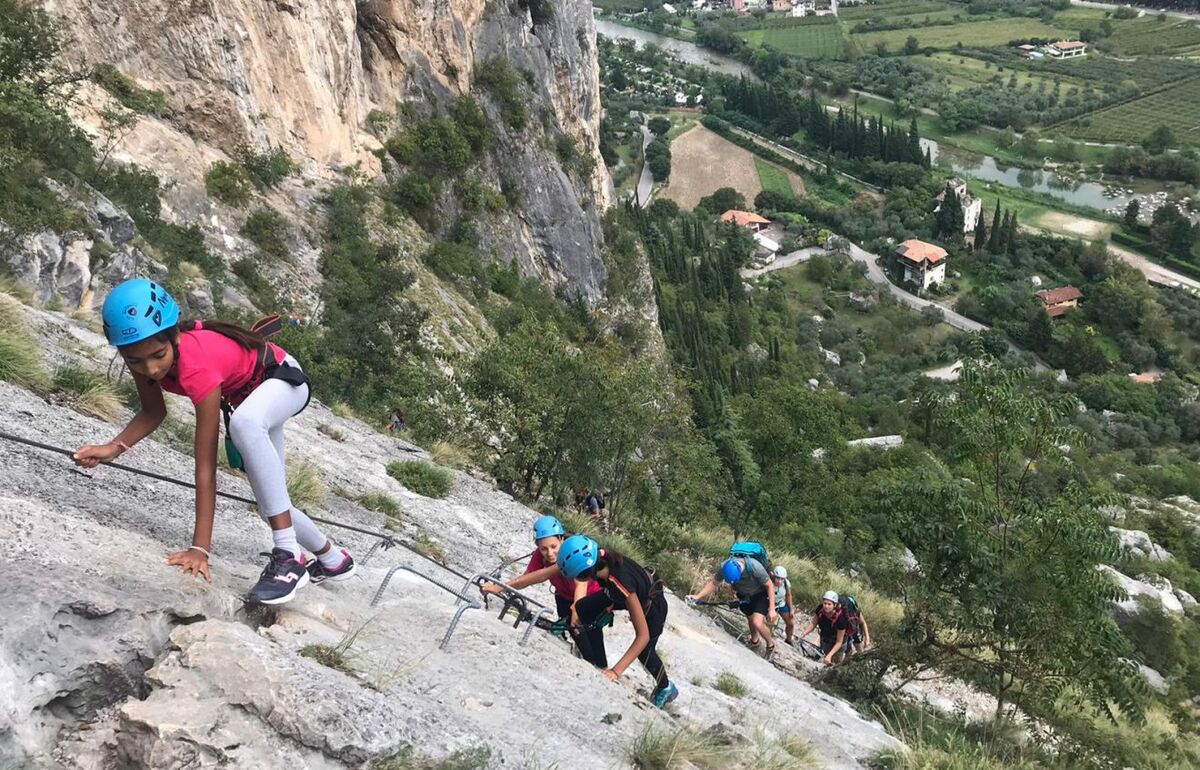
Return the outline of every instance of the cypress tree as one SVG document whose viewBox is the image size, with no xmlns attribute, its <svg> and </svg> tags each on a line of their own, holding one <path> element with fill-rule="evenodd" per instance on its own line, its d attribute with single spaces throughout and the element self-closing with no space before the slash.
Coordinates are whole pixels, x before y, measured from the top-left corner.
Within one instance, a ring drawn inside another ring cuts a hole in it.
<svg viewBox="0 0 1200 770">
<path fill-rule="evenodd" d="M 996 205 L 991 225 L 989 239 L 987 245 L 987 250 L 994 253 L 998 252 L 1002 233 L 1001 209 L 999 199 L 997 199 Z"/>
<path fill-rule="evenodd" d="M 1007 222 L 1007 227 L 1005 235 L 1005 252 L 1010 253 L 1017 247 L 1018 229 L 1017 215 L 1013 211 Z"/>
<path fill-rule="evenodd" d="M 951 186 L 947 185 L 944 192 L 942 201 L 938 211 L 937 221 L 939 233 L 943 238 L 957 242 L 961 241 L 963 234 L 964 214 L 961 202 L 958 196 Z"/>
<path fill-rule="evenodd" d="M 977 220 L 974 232 L 973 241 L 973 249 L 978 250 L 985 247 L 987 236 L 986 224 L 985 219 L 981 213 Z"/>
</svg>

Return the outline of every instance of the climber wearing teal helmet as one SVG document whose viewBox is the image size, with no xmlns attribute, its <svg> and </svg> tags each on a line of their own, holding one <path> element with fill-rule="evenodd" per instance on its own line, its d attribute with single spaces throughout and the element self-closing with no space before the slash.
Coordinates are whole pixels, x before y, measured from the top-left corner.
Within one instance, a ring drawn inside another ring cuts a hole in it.
<svg viewBox="0 0 1200 770">
<path fill-rule="evenodd" d="M 556 566 L 565 537 L 565 530 L 561 522 L 554 516 L 544 515 L 534 522 L 533 533 L 536 547 L 524 574 L 506 583 L 507 587 L 516 590 L 548 581 L 552 584 L 558 617 L 577 621 L 574 611 L 576 600 L 576 582 L 566 577 Z M 602 628 L 591 625 L 584 627 L 577 622 L 568 623 L 570 634 L 581 656 L 599 668 L 608 668 Z M 485 594 L 501 594 L 505 589 L 497 583 L 484 583 L 480 588 Z M 598 593 L 602 588 L 593 580 L 587 582 L 587 594 Z"/>
<path fill-rule="evenodd" d="M 166 290 L 148 279 L 133 279 L 124 282 L 113 289 L 105 300 L 102 311 L 103 328 L 109 343 L 120 348 L 136 343 L 177 326 L 180 313 L 178 305 Z"/>
<path fill-rule="evenodd" d="M 635 632 L 635 639 L 626 652 L 616 664 L 603 670 L 604 676 L 614 682 L 625 672 L 635 659 L 640 661 L 656 683 L 650 697 L 656 707 L 662 708 L 678 696 L 678 688 L 668 678 L 665 667 L 655 648 L 664 628 L 668 610 L 662 583 L 654 574 L 631 559 L 616 552 L 602 549 L 595 540 L 584 535 L 573 535 L 563 542 L 558 555 L 558 568 L 564 576 L 577 581 L 575 608 L 579 623 L 586 625 L 593 623 L 600 615 L 611 610 L 627 610 Z M 582 581 L 595 579 L 602 591 L 585 596 Z"/>
<path fill-rule="evenodd" d="M 225 413 L 228 456 L 232 465 L 240 459 L 252 488 L 261 514 L 271 527 L 275 546 L 266 567 L 247 599 L 268 605 L 288 602 L 305 584 L 344 580 L 356 571 L 348 552 L 337 549 L 305 514 L 292 506 L 285 482 L 282 424 L 308 404 L 310 384 L 293 357 L 255 332 L 218 321 L 180 323 L 180 308 L 169 292 L 155 281 L 139 278 L 123 282 L 110 292 L 102 308 L 105 336 L 118 350 L 133 379 L 141 403 L 138 413 L 110 443 L 80 447 L 74 455 L 75 463 L 89 468 L 116 458 L 156 430 L 167 414 L 163 391 L 188 397 L 194 405 L 196 418 L 194 454 L 195 460 L 196 515 L 191 547 L 168 555 L 167 563 L 209 581 L 215 509 L 217 446 L 221 413 Z M 302 546 L 317 556 L 306 567 Z"/>
</svg>

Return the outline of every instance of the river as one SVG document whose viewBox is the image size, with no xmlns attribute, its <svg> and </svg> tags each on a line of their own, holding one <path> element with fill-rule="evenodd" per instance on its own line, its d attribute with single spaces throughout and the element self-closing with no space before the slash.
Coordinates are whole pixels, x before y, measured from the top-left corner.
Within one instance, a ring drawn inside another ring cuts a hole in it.
<svg viewBox="0 0 1200 770">
<path fill-rule="evenodd" d="M 1116 207 L 1124 208 L 1130 197 L 1123 193 L 1112 197 L 1105 196 L 1106 185 L 1094 182 L 1071 182 L 1057 176 L 1054 172 L 1003 166 L 992 156 L 980 155 L 948 146 L 943 150 L 935 140 L 922 139 L 922 146 L 929 149 L 932 158 L 944 167 L 950 168 L 956 173 L 982 181 L 1043 193 L 1075 205 L 1090 207 L 1101 211 Z M 684 62 L 713 69 L 729 75 L 754 77 L 748 66 L 730 57 L 707 51 L 694 43 L 623 25 L 598 17 L 595 22 L 598 33 L 614 39 L 624 38 L 635 41 L 640 45 L 652 43 L 670 52 Z"/>
<path fill-rule="evenodd" d="M 1122 193 L 1115 195 L 1105 195 L 1108 185 L 1095 182 L 1079 182 L 1060 177 L 1055 172 L 1001 165 L 993 156 L 981 155 L 950 146 L 942 148 L 937 141 L 921 138 L 921 148 L 928 149 L 932 160 L 940 166 L 951 169 L 956 173 L 982 181 L 998 183 L 1005 186 L 1029 190 L 1045 194 L 1075 205 L 1085 206 L 1101 210 L 1117 207 L 1124 208 L 1132 196 Z M 1113 187 L 1121 187 L 1118 181 Z"/>
<path fill-rule="evenodd" d="M 651 43 L 670 52 L 683 62 L 715 70 L 728 75 L 754 77 L 749 67 L 733 58 L 705 50 L 694 43 L 623 25 L 605 19 L 595 18 L 595 25 L 598 33 L 613 39 L 626 39 L 635 41 L 640 46 Z"/>
</svg>

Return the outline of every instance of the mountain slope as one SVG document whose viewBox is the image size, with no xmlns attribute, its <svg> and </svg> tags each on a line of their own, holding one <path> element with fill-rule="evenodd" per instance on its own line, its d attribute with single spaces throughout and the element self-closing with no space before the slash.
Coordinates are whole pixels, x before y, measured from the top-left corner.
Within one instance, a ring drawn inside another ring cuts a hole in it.
<svg viewBox="0 0 1200 770">
<path fill-rule="evenodd" d="M 418 755 L 442 757 L 458 751 L 490 751 L 490 766 L 607 768 L 626 765 L 625 752 L 642 730 L 712 729 L 744 752 L 773 749 L 788 734 L 806 740 L 824 768 L 855 768 L 874 751 L 898 746 L 879 725 L 865 720 L 848 706 L 773 667 L 673 596 L 661 648 L 682 694 L 666 715 L 649 708 L 643 692 L 649 683 L 636 664 L 618 685 L 610 684 L 541 630 L 522 648 L 519 633 L 488 611 L 468 610 L 445 652 L 436 646 L 455 611 L 452 596 L 407 572 L 394 577 L 378 608 L 368 606 L 388 568 L 399 563 L 446 582 L 453 576 L 401 549 L 375 553 L 359 578 L 332 588 L 311 587 L 277 613 L 247 614 L 238 598 L 256 577 L 268 531 L 242 504 L 218 501 L 213 585 L 203 585 L 164 565 L 162 556 L 190 538 L 193 499 L 189 490 L 106 468 L 80 475 L 65 458 L 0 440 L 0 577 L 6 584 L 0 611 L 23 622 L 5 623 L 0 635 L 0 764 L 31 762 L 72 768 L 261 767 L 363 767 L 413 746 Z M 288 425 L 289 454 L 313 462 L 336 494 L 319 515 L 378 531 L 385 519 L 350 500 L 370 490 L 394 497 L 404 509 L 400 537 L 431 540 L 464 572 L 489 569 L 528 550 L 528 526 L 537 513 L 461 473 L 447 500 L 414 495 L 384 472 L 386 461 L 423 457 L 421 450 L 334 415 L 317 402 Z M 0 382 L 0 429 L 61 447 L 108 437 L 114 427 L 47 403 L 28 391 Z M 52 360 L 102 359 L 106 351 L 97 335 L 55 313 L 26 311 Z M 191 458 L 150 439 L 125 459 L 129 464 L 184 479 L 190 478 Z M 310 645 L 335 646 L 352 634 L 342 673 L 301 654 Z M 750 691 L 740 700 L 715 690 L 714 681 L 724 671 L 735 671 Z M 329 533 L 363 559 L 373 539 L 331 528 Z M 619 653 L 631 639 L 630 625 L 621 618 L 607 634 L 610 654 Z M 245 481 L 222 473 L 219 488 L 246 495 Z"/>
<path fill-rule="evenodd" d="M 536 22 L 524 2 L 348 2 L 333 0 L 166 3 L 155 0 L 126 0 L 98 5 L 77 0 L 45 0 L 43 7 L 65 23 L 73 41 L 67 52 L 76 67 L 111 65 L 135 87 L 160 92 L 166 106 L 114 132 L 110 116 L 117 103 L 97 85 L 83 88 L 74 109 L 76 120 L 101 143 L 112 141 L 111 159 L 151 169 L 163 182 L 164 219 L 175 223 L 200 225 L 208 245 L 228 266 L 256 251 L 239 233 L 249 211 L 217 201 L 206 188 L 205 176 L 213 166 L 246 150 L 260 154 L 282 149 L 300 166 L 298 176 L 262 193 L 257 200 L 280 212 L 289 223 L 289 257 L 296 269 L 275 271 L 279 286 L 312 305 L 316 243 L 311 213 L 321 191 L 349 171 L 377 180 L 388 168 L 380 140 L 422 118 L 446 114 L 455 97 L 472 92 L 483 106 L 494 141 L 472 174 L 481 182 L 504 193 L 504 205 L 476 217 L 481 252 L 521 264 L 521 271 L 594 303 L 602 297 L 606 272 L 601 256 L 600 212 L 609 204 L 609 181 L 599 154 L 599 87 L 590 4 L 578 1 L 535 6 Z M 507 119 L 503 99 L 483 85 L 488 63 L 502 60 L 519 79 L 511 88 L 528 118 L 520 126 Z M 461 220 L 460 195 L 447 189 L 440 196 L 433 235 L 448 236 Z"/>
</svg>

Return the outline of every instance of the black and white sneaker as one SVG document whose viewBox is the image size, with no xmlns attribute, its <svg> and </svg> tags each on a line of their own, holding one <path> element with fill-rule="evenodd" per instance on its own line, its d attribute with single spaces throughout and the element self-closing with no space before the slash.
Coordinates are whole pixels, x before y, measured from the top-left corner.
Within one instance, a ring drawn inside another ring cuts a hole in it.
<svg viewBox="0 0 1200 770">
<path fill-rule="evenodd" d="M 332 582 L 340 582 L 353 576 L 356 571 L 356 566 L 348 551 L 342 549 L 343 560 L 337 568 L 331 569 L 324 567 L 319 558 L 315 558 L 307 567 L 308 576 L 315 586 L 328 580 Z"/>
<path fill-rule="evenodd" d="M 310 577 L 303 563 L 297 559 L 287 550 L 276 548 L 269 553 L 260 554 L 271 558 L 262 573 L 259 580 L 246 597 L 248 601 L 268 605 L 276 605 L 289 602 L 300 588 L 308 584 Z"/>
</svg>

